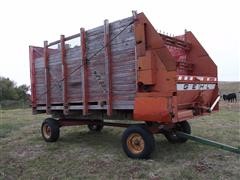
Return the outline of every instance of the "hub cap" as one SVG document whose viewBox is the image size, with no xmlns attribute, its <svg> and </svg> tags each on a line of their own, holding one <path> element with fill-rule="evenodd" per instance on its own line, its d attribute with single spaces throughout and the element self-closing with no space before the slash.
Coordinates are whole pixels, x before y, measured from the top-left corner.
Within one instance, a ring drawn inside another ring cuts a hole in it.
<svg viewBox="0 0 240 180">
<path fill-rule="evenodd" d="M 51 130 L 50 126 L 47 125 L 49 124 L 44 124 L 43 127 L 43 134 L 45 138 L 50 138 L 51 134 Z"/>
<path fill-rule="evenodd" d="M 127 144 L 128 148 L 133 154 L 137 154 L 141 153 L 144 149 L 145 144 L 143 139 L 141 135 L 138 133 L 134 133 L 130 135 L 127 139 Z"/>
</svg>

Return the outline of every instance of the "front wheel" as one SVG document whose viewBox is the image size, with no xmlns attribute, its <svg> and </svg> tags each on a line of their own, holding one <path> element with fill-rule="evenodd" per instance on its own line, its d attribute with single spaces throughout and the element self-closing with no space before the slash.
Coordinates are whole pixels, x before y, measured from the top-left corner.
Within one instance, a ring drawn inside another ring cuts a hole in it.
<svg viewBox="0 0 240 180">
<path fill-rule="evenodd" d="M 187 141 L 188 139 L 189 138 L 181 137 L 180 137 L 176 135 L 176 131 L 179 131 L 187 134 L 191 134 L 191 129 L 190 125 L 187 121 L 184 121 L 176 123 L 172 129 L 164 133 L 165 136 L 169 142 L 174 143 L 183 143 Z"/>
<path fill-rule="evenodd" d="M 155 145 L 155 141 L 152 133 L 142 126 L 138 125 L 134 125 L 127 128 L 124 132 L 122 136 L 122 146 L 124 151 L 128 157 L 136 159 L 145 159 L 149 158 L 154 149 Z"/>
<path fill-rule="evenodd" d="M 52 118 L 48 118 L 44 120 L 41 127 L 41 131 L 43 139 L 47 142 L 53 142 L 57 141 L 59 137 L 60 129 L 58 121 Z"/>
</svg>

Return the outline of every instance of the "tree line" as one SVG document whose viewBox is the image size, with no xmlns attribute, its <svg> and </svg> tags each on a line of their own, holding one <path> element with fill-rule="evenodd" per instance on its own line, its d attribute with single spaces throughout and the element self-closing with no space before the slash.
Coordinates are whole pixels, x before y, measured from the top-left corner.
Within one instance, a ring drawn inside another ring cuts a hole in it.
<svg viewBox="0 0 240 180">
<path fill-rule="evenodd" d="M 0 100 L 1 104 L 4 104 L 4 102 L 9 101 L 18 101 L 25 102 L 29 101 L 29 96 L 28 92 L 29 90 L 29 86 L 25 85 L 25 84 L 18 86 L 17 87 L 16 83 L 8 78 L 2 77 L 0 75 Z"/>
</svg>

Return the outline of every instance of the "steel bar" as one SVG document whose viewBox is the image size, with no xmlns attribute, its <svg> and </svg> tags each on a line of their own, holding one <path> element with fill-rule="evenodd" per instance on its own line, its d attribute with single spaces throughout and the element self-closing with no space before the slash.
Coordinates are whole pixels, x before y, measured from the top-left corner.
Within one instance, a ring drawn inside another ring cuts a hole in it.
<svg viewBox="0 0 240 180">
<path fill-rule="evenodd" d="M 122 127 L 126 128 L 127 127 L 134 124 L 127 123 L 105 122 L 101 120 L 95 119 L 59 119 L 59 123 L 61 127 L 66 126 L 70 126 L 83 125 L 87 125 L 89 124 L 94 125 L 103 124 L 105 126 Z M 140 123 L 136 124 L 133 125 L 140 125 Z M 143 123 L 142 125 L 144 125 Z"/>
<path fill-rule="evenodd" d="M 177 131 L 176 134 L 177 136 L 187 138 L 190 140 L 198 142 L 203 144 L 208 145 L 221 149 L 232 152 L 239 154 L 240 154 L 240 148 L 235 147 L 224 144 L 214 141 L 206 139 L 201 137 L 195 136 L 181 132 Z"/>
<path fill-rule="evenodd" d="M 211 112 L 219 101 L 220 100 L 220 96 L 218 96 L 211 107 L 210 107 L 209 111 Z"/>
</svg>

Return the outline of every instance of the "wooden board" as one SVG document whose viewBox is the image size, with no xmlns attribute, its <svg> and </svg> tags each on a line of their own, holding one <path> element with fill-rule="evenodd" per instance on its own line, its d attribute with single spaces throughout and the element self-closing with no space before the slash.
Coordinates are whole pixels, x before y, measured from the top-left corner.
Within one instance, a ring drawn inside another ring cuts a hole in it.
<svg viewBox="0 0 240 180">
<path fill-rule="evenodd" d="M 123 19 L 109 24 L 109 31 L 110 39 L 114 39 L 109 43 L 112 63 L 111 67 L 112 87 L 112 109 L 133 109 L 134 99 L 136 91 L 136 77 L 135 40 L 133 29 L 133 25 L 129 25 L 133 20 L 132 16 L 129 18 Z M 88 81 L 88 91 L 89 95 L 88 100 L 89 103 L 97 103 L 95 106 L 89 106 L 89 110 L 93 107 L 96 109 L 102 109 L 104 108 L 98 105 L 101 101 L 106 101 L 108 92 L 107 85 L 106 63 L 105 59 L 104 34 L 104 27 L 103 25 L 96 28 L 92 29 L 86 31 L 86 46 Z M 77 103 L 81 104 L 83 102 L 82 81 L 82 75 L 83 67 L 81 57 L 82 57 L 81 46 L 77 46 L 73 47 L 65 48 L 65 53 L 67 72 L 67 81 L 68 103 L 71 104 Z M 49 64 L 51 104 L 53 106 L 59 105 L 63 107 L 63 84 L 64 78 L 62 74 L 63 68 L 61 58 L 61 48 L 50 51 L 48 56 Z M 44 60 L 43 55 L 35 58 L 36 93 L 37 99 L 36 104 L 41 106 L 40 110 L 43 108 L 46 102 L 46 80 L 44 66 Z M 78 105 L 78 109 L 82 109 L 83 105 Z"/>
</svg>

